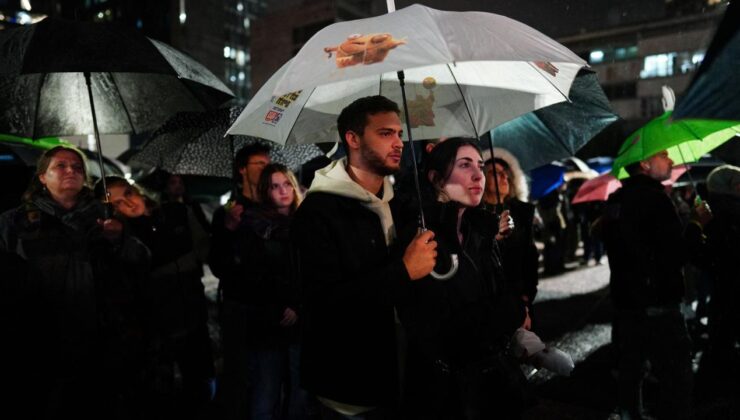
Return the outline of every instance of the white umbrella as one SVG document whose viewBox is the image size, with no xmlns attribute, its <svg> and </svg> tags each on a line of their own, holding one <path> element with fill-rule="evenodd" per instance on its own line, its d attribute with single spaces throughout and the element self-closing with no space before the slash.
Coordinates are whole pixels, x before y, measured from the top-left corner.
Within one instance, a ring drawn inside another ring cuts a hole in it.
<svg viewBox="0 0 740 420">
<path fill-rule="evenodd" d="M 403 102 L 397 71 L 404 70 L 407 102 L 413 139 L 438 138 L 442 136 L 476 136 L 516 117 L 543 107 L 567 100 L 567 94 L 577 73 L 586 63 L 571 51 L 533 28 L 503 16 L 480 12 L 444 12 L 418 5 L 414 5 L 401 10 L 376 17 L 330 25 L 319 32 L 260 89 L 228 132 L 265 138 L 280 144 L 295 144 L 337 141 L 336 118 L 343 108 L 359 97 L 381 94 L 399 103 Z"/>
</svg>

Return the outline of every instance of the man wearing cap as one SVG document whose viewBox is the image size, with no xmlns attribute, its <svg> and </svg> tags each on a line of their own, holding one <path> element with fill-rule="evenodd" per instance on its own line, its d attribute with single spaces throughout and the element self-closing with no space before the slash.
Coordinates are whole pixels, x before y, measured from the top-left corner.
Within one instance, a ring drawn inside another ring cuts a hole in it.
<svg viewBox="0 0 740 420">
<path fill-rule="evenodd" d="M 661 182 L 670 178 L 673 162 L 665 150 L 625 168 L 631 177 L 623 180 L 623 187 L 609 197 L 603 221 L 603 235 L 609 254 L 611 295 L 616 310 L 614 322 L 614 339 L 619 355 L 618 402 L 623 418 L 642 419 L 642 382 L 646 374 L 646 362 L 650 361 L 651 371 L 659 382 L 658 418 L 682 419 L 690 416 L 692 394 L 691 343 L 680 308 L 684 295 L 683 265 L 697 253 L 702 241 L 702 228 L 712 217 L 703 203 L 695 208 L 690 223 L 683 226 L 672 201 L 665 191 Z"/>
</svg>

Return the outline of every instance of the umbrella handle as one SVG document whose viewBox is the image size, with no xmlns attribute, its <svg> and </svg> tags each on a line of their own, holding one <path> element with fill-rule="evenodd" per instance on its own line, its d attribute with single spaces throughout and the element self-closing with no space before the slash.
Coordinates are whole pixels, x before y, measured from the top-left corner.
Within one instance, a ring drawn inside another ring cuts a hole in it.
<svg viewBox="0 0 740 420">
<path fill-rule="evenodd" d="M 459 258 L 457 254 L 451 254 L 451 267 L 449 271 L 444 274 L 440 274 L 435 271 L 430 272 L 430 276 L 436 280 L 440 281 L 444 281 L 448 280 L 454 276 L 457 272 L 459 268 Z"/>
</svg>

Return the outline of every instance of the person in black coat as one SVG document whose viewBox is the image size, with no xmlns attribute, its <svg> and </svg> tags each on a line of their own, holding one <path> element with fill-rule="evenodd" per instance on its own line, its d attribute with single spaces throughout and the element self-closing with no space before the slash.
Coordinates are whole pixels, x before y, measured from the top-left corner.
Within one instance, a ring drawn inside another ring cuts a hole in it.
<svg viewBox="0 0 740 420">
<path fill-rule="evenodd" d="M 508 210 L 515 227 L 511 233 L 505 238 L 498 237 L 502 255 L 502 261 L 507 281 L 511 282 L 520 292 L 520 296 L 530 311 L 537 293 L 538 279 L 538 266 L 539 254 L 534 241 L 533 233 L 535 206 L 527 202 L 528 190 L 525 177 L 515 157 L 503 149 L 495 149 L 495 160 L 486 160 L 485 172 L 486 176 L 486 187 L 483 200 L 487 208 L 500 212 Z M 484 158 L 490 155 L 484 152 Z"/>
<path fill-rule="evenodd" d="M 713 283 L 709 318 L 710 352 L 719 376 L 724 377 L 720 384 L 731 378 L 737 380 L 737 375 L 728 374 L 733 367 L 736 373 L 740 354 L 736 347 L 740 340 L 740 310 L 737 304 L 740 294 L 739 270 L 740 254 L 740 168 L 730 165 L 723 165 L 712 171 L 707 178 L 707 184 L 710 194 L 709 198 L 714 216 L 706 227 L 708 267 L 713 277 Z"/>
<path fill-rule="evenodd" d="M 691 344 L 680 306 L 684 296 L 683 266 L 691 257 L 700 255 L 702 225 L 706 224 L 711 216 L 704 206 L 697 207 L 694 220 L 683 227 L 673 203 L 660 182 L 670 177 L 673 163 L 664 151 L 627 167 L 630 177 L 623 181 L 623 187 L 609 197 L 602 223 L 602 233 L 609 252 L 611 298 L 615 307 L 614 334 L 619 356 L 618 400 L 621 410 L 632 418 L 642 418 L 641 389 L 646 359 L 650 361 L 654 373 L 660 384 L 660 397 L 658 407 L 658 418 L 685 418 L 690 415 L 693 378 L 691 367 Z"/>
<path fill-rule="evenodd" d="M 395 234 L 394 218 L 389 203 L 393 197 L 393 189 L 388 176 L 399 169 L 402 149 L 400 111 L 395 103 L 381 96 L 360 98 L 343 110 L 338 119 L 340 137 L 348 151 L 348 156 L 317 172 L 304 202 L 296 213 L 291 232 L 305 295 L 301 373 L 303 386 L 318 397 L 322 404 L 323 418 L 342 418 L 349 416 L 371 419 L 392 417 L 398 400 L 396 324 L 393 308 L 411 280 L 420 279 L 430 272 L 434 264 L 435 244 L 431 231 L 418 236 L 400 257 L 391 255 Z"/>
<path fill-rule="evenodd" d="M 23 197 L 23 205 L 0 215 L 0 257 L 3 273 L 0 283 L 0 322 L 6 339 L 2 346 L 3 373 L 8 381 L 0 399 L 5 410 L 30 418 L 119 418 L 136 415 L 138 376 L 144 369 L 143 353 L 144 349 L 139 278 L 148 265 L 149 254 L 143 244 L 125 232 L 121 223 L 111 218 L 89 188 L 84 155 L 76 149 L 60 146 L 44 152 L 37 165 L 36 173 Z"/>
<path fill-rule="evenodd" d="M 408 339 L 407 345 L 404 418 L 433 419 L 466 419 L 517 418 L 523 409 L 523 376 L 516 361 L 506 353 L 513 332 L 525 322 L 525 307 L 517 289 L 506 282 L 495 237 L 501 227 L 508 228 L 506 221 L 499 227 L 489 212 L 480 207 L 485 185 L 482 157 L 474 140 L 451 138 L 437 145 L 429 155 L 423 178 L 430 183 L 436 193 L 436 200 L 425 205 L 425 215 L 429 228 L 436 233 L 439 255 L 435 271 L 441 274 L 450 271 L 452 254 L 457 255 L 459 263 L 456 273 L 449 280 L 441 281 L 429 276 L 411 285 L 409 293 L 399 306 L 399 315 Z M 407 239 L 417 226 L 413 223 L 402 231 Z"/>
<path fill-rule="evenodd" d="M 155 410 L 163 410 L 161 415 L 168 415 L 169 410 L 176 409 L 204 413 L 215 391 L 215 375 L 211 345 L 207 322 L 208 318 L 206 300 L 202 281 L 203 271 L 202 267 L 208 252 L 208 236 L 190 208 L 183 203 L 171 202 L 158 205 L 155 201 L 145 197 L 139 189 L 122 177 L 106 177 L 108 197 L 118 216 L 124 220 L 131 233 L 145 244 L 151 253 L 151 266 L 144 291 L 146 302 L 150 351 L 152 365 L 150 383 Z M 179 369 L 182 383 L 182 395 L 176 388 L 175 364 Z M 96 184 L 96 193 L 102 197 L 102 182 Z"/>
<path fill-rule="evenodd" d="M 245 212 L 258 205 L 257 188 L 262 171 L 271 161 L 269 147 L 258 143 L 243 146 L 235 155 L 233 177 L 235 188 L 228 202 L 214 212 L 211 227 L 211 247 L 208 259 L 208 264 L 212 272 L 219 280 L 218 290 L 219 320 L 221 331 L 223 355 L 223 378 L 219 392 L 223 403 L 226 419 L 240 420 L 249 417 L 250 373 L 248 351 L 248 305 L 252 294 L 250 278 L 252 269 L 248 263 L 247 249 L 243 245 L 243 241 L 249 234 Z"/>
<path fill-rule="evenodd" d="M 302 195 L 294 174 L 284 165 L 272 163 L 264 168 L 257 188 L 260 204 L 245 210 L 244 217 L 248 229 L 240 241 L 244 251 L 243 264 L 250 267 L 250 274 L 246 281 L 251 282 L 249 301 L 246 305 L 248 317 L 246 330 L 250 363 L 250 379 L 253 385 L 251 401 L 251 420 L 274 419 L 279 405 L 284 409 L 282 418 L 293 420 L 307 418 L 307 393 L 301 388 L 298 369 L 300 353 L 299 336 L 301 298 L 298 277 L 294 272 L 295 265 L 290 248 L 289 234 L 291 221 L 302 200 Z M 284 401 L 281 405 L 281 396 L 283 385 L 286 389 Z"/>
</svg>

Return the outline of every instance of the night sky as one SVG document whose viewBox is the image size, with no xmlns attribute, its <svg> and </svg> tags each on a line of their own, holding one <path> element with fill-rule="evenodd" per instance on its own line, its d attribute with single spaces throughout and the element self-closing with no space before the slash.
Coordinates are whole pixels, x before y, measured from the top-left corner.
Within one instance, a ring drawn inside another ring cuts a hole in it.
<svg viewBox="0 0 740 420">
<path fill-rule="evenodd" d="M 665 12 L 665 0 L 624 0 L 620 1 L 610 0 L 496 0 L 492 1 L 470 0 L 396 0 L 397 9 L 416 3 L 443 10 L 454 10 L 463 11 L 476 10 L 501 14 L 527 24 L 552 37 L 559 37 L 602 28 L 646 21 L 664 16 Z"/>
</svg>

